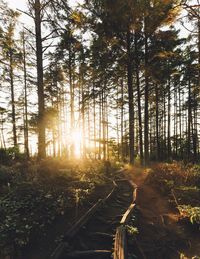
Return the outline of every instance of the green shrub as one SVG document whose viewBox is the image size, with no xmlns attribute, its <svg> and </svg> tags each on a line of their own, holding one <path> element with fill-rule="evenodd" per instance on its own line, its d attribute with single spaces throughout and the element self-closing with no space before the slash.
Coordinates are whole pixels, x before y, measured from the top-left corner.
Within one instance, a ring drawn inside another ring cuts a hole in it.
<svg viewBox="0 0 200 259">
<path fill-rule="evenodd" d="M 180 214 L 184 217 L 189 218 L 189 219 L 192 224 L 196 224 L 200 225 L 200 207 L 193 207 L 189 205 L 182 205 L 178 206 L 178 208 L 180 212 Z"/>
<path fill-rule="evenodd" d="M 9 168 L 5 166 L 0 166 L 0 186 L 3 185 L 8 184 L 11 180 L 12 178 Z"/>
<path fill-rule="evenodd" d="M 63 212 L 67 202 L 69 202 L 67 193 L 56 193 L 50 190 L 49 191 L 45 190 L 39 185 L 31 183 L 21 183 L 4 198 L 0 199 L 0 250 L 3 256 L 7 251 L 11 252 L 14 247 L 20 247 L 24 246 L 28 243 L 30 239 L 35 237 L 39 235 L 43 232 L 43 229 L 53 221 L 57 215 L 65 213 Z"/>
</svg>

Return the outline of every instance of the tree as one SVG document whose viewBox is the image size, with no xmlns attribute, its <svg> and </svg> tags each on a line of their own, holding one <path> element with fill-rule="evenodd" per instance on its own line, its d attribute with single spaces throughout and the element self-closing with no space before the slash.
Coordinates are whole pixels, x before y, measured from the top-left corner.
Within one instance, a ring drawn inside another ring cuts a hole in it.
<svg viewBox="0 0 200 259">
<path fill-rule="evenodd" d="M 11 105 L 12 109 L 11 114 L 12 121 L 13 143 L 14 147 L 17 148 L 18 146 L 17 134 L 16 117 L 15 93 L 14 86 L 14 82 L 15 78 L 14 69 L 18 66 L 21 61 L 21 54 L 15 41 L 14 37 L 16 20 L 19 15 L 20 14 L 11 10 L 8 10 L 8 15 L 9 15 L 7 28 L 3 31 L 3 37 L 1 43 L 1 45 L 3 53 L 3 57 L 2 61 L 4 65 L 4 68 L 5 76 L 8 76 L 9 80 L 10 87 L 11 101 Z"/>
</svg>

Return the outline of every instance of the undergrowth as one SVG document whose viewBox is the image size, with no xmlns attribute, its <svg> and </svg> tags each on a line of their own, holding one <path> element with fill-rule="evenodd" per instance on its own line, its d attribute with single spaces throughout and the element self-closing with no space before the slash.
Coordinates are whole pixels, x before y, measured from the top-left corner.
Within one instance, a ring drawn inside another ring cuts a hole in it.
<svg viewBox="0 0 200 259">
<path fill-rule="evenodd" d="M 105 184 L 112 171 L 111 166 L 105 170 L 105 165 L 101 162 L 96 161 L 74 162 L 59 160 L 48 159 L 39 163 L 33 161 L 25 163 L 17 163 L 12 166 L 0 166 L 0 254 L 0 258 L 9 255 L 15 255 L 20 248 L 25 246 L 38 237 L 45 234 L 46 230 L 56 219 L 60 215 L 65 215 L 74 207 L 76 202 L 80 203 L 85 200 L 94 192 L 96 186 Z"/>
<path fill-rule="evenodd" d="M 177 208 L 182 216 L 182 217 L 187 218 L 193 224 L 200 225 L 200 199 L 199 201 L 200 193 L 200 165 L 194 165 L 190 164 L 186 165 L 180 162 L 175 162 L 170 164 L 168 163 L 161 163 L 154 166 L 152 168 L 149 172 L 146 182 L 154 186 L 157 190 L 163 194 L 168 196 L 170 201 L 174 201 L 174 197 L 176 200 L 176 204 Z M 171 194 L 173 189 L 173 195 Z"/>
</svg>

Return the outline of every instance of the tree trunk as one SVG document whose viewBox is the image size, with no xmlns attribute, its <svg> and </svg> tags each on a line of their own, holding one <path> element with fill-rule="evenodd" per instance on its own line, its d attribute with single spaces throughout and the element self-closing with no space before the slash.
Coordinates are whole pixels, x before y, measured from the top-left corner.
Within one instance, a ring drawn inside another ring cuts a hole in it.
<svg viewBox="0 0 200 259">
<path fill-rule="evenodd" d="M 168 122 L 167 137 L 167 142 L 168 144 L 167 143 L 168 150 L 167 148 L 168 152 L 167 151 L 168 160 L 172 159 L 171 158 L 171 101 L 170 103 L 171 97 L 171 83 L 169 78 L 168 85 Z"/>
<path fill-rule="evenodd" d="M 146 27 L 145 29 L 145 111 L 144 118 L 145 116 L 144 129 L 144 149 L 145 165 L 148 165 L 149 161 L 149 84 L 148 67 L 148 38 L 146 30 Z M 146 22 L 146 18 L 145 21 L 145 27 L 147 26 Z"/>
<path fill-rule="evenodd" d="M 28 159 L 29 157 L 29 143 L 28 121 L 28 112 L 27 95 L 27 75 L 26 58 L 26 52 L 25 39 L 25 35 L 23 31 L 23 60 L 24 78 L 24 101 L 25 109 L 24 132 L 24 142 L 25 152 Z"/>
<path fill-rule="evenodd" d="M 141 104 L 141 99 L 140 86 L 139 71 L 139 67 L 138 50 L 138 45 L 137 38 L 138 36 L 136 32 L 135 37 L 135 64 L 136 78 L 137 94 L 138 112 L 139 131 L 139 144 L 140 154 L 141 166 L 143 163 L 143 138 L 142 125 L 142 121 Z"/>
<path fill-rule="evenodd" d="M 15 103 L 14 86 L 14 82 L 13 65 L 13 53 L 12 49 L 10 49 L 9 54 L 10 54 L 9 57 L 10 61 L 9 59 L 9 67 L 10 65 L 9 69 L 10 69 L 9 73 L 10 79 L 11 92 L 11 96 L 12 112 L 12 118 L 13 134 L 13 141 L 14 147 L 17 147 L 18 146 L 17 139 L 16 124 L 16 120 Z"/>
<path fill-rule="evenodd" d="M 70 94 L 70 135 L 72 136 L 74 132 L 75 128 L 74 130 L 74 87 L 73 83 L 72 64 L 72 56 L 71 49 L 71 45 L 69 42 L 69 66 L 68 64 L 69 78 Z M 72 141 L 70 145 L 70 155 L 73 159 L 74 157 L 74 139 L 72 139 Z"/>
<path fill-rule="evenodd" d="M 96 103 L 95 92 L 95 88 L 94 88 L 95 86 L 93 81 L 93 126 L 94 130 L 93 128 L 94 132 L 93 134 L 94 140 L 94 157 L 96 161 Z"/>
<path fill-rule="evenodd" d="M 127 68 L 128 86 L 128 95 L 129 113 L 129 153 L 129 158 L 130 164 L 134 164 L 134 113 L 133 94 L 133 88 L 132 71 L 132 67 L 131 48 L 131 37 L 129 29 L 128 28 L 127 35 Z"/>
<path fill-rule="evenodd" d="M 102 131 L 103 135 L 103 160 L 106 160 L 106 124 L 105 109 L 105 91 L 102 87 L 102 101 L 101 99 L 102 103 L 102 128 L 103 126 L 102 130 L 103 132 Z M 104 86 L 105 88 L 105 85 Z"/>
<path fill-rule="evenodd" d="M 123 79 L 121 79 L 121 157 L 123 162 L 124 158 L 124 91 L 123 87 L 124 87 L 123 83 Z"/>
<path fill-rule="evenodd" d="M 83 152 L 83 156 L 85 159 L 86 155 L 86 141 L 85 126 L 85 101 L 84 86 L 84 77 L 82 69 L 81 70 L 81 109 L 82 125 L 82 136 L 83 146 L 82 144 Z"/>
<path fill-rule="evenodd" d="M 190 146 L 191 142 L 191 118 L 192 120 L 191 115 L 192 117 L 191 110 L 191 83 L 189 78 L 188 85 L 188 123 L 187 127 L 188 125 L 187 129 L 188 137 L 187 143 L 188 141 L 187 150 L 187 158 L 189 162 L 190 160 L 190 155 L 191 149 L 190 151 L 191 144 Z"/>
<path fill-rule="evenodd" d="M 182 158 L 182 113 L 181 104 L 182 106 L 181 97 L 181 87 L 179 82 L 178 94 L 179 102 L 179 144 L 180 142 L 179 146 L 180 150 L 179 156 L 180 154 L 180 158 Z"/>
<path fill-rule="evenodd" d="M 40 0 L 35 0 L 35 23 L 36 43 L 36 48 L 37 68 L 37 77 L 38 97 L 38 158 L 41 159 L 46 157 L 46 153 L 45 126 L 44 115 L 45 117 L 45 105 L 44 94 L 43 73 L 43 50 L 42 46 L 41 25 L 41 5 Z"/>
<path fill-rule="evenodd" d="M 101 149 L 102 141 L 101 137 L 102 135 L 102 92 L 100 92 L 99 97 L 99 151 L 98 158 L 100 161 L 101 157 L 101 153 L 102 147 Z"/>
<path fill-rule="evenodd" d="M 159 132 L 159 103 L 158 90 L 158 86 L 156 83 L 155 87 L 156 103 L 156 145 L 157 143 L 156 147 L 157 145 L 156 155 L 157 161 L 160 161 L 160 141 L 159 137 L 160 139 Z"/>
</svg>

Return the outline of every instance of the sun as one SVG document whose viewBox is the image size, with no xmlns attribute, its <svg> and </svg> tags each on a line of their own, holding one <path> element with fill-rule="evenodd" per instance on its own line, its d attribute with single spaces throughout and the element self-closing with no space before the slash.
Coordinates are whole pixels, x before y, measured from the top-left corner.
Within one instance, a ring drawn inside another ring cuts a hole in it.
<svg viewBox="0 0 200 259">
<path fill-rule="evenodd" d="M 82 157 L 81 156 L 82 142 L 82 135 L 81 130 L 80 132 L 77 128 L 76 130 L 74 130 L 71 137 L 72 137 L 72 143 L 74 147 L 74 155 L 78 158 Z"/>
</svg>

